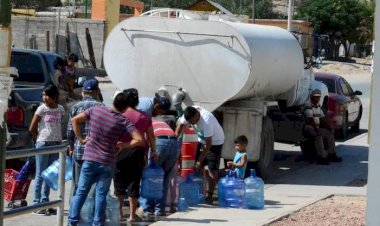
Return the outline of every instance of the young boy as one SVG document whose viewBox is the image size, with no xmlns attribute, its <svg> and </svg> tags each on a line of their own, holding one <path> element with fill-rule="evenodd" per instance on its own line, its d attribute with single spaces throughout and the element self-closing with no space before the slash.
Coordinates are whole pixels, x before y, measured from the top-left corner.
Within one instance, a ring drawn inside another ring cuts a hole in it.
<svg viewBox="0 0 380 226">
<path fill-rule="evenodd" d="M 246 150 L 248 142 L 248 140 L 246 136 L 242 135 L 237 137 L 234 141 L 235 145 L 236 153 L 233 161 L 228 161 L 226 166 L 237 173 L 237 177 L 241 179 L 244 179 L 245 172 L 247 164 L 247 157 Z"/>
</svg>

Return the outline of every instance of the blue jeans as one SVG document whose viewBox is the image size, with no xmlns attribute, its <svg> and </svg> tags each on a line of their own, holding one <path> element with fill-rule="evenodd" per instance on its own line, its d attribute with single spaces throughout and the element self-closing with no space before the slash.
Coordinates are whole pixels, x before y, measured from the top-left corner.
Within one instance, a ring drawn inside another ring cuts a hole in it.
<svg viewBox="0 0 380 226">
<path fill-rule="evenodd" d="M 102 164 L 97 162 L 89 161 L 85 161 L 83 162 L 77 189 L 75 195 L 72 199 L 71 203 L 71 207 L 69 211 L 69 225 L 77 225 L 80 219 L 80 212 L 82 208 L 90 190 L 93 184 L 96 183 L 95 202 L 95 208 L 93 226 L 102 226 L 105 224 L 106 210 L 106 197 L 108 193 L 113 175 L 115 169 L 110 166 Z"/>
<path fill-rule="evenodd" d="M 36 155 L 35 163 L 36 165 L 36 172 L 34 184 L 34 196 L 33 203 L 36 204 L 49 201 L 50 188 L 44 180 L 42 176 L 42 172 L 50 166 L 54 161 L 58 159 L 58 154 L 50 154 L 46 155 Z M 36 144 L 36 148 L 39 148 L 47 146 L 51 146 L 60 144 L 60 142 L 37 142 Z"/>
<path fill-rule="evenodd" d="M 164 172 L 164 189 L 162 198 L 159 200 L 147 200 L 147 207 L 146 211 L 150 212 L 154 212 L 156 215 L 165 213 L 166 202 L 167 194 L 169 186 L 170 173 L 175 165 L 176 161 L 178 160 L 179 154 L 179 144 L 178 140 L 172 139 L 156 139 L 156 149 L 158 156 L 156 163 L 159 166 L 161 166 Z"/>
</svg>

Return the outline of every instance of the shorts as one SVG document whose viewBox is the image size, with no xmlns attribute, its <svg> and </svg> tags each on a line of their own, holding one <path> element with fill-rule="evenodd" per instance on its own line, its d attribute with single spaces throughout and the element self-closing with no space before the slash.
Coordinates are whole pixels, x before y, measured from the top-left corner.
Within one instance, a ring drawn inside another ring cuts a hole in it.
<svg viewBox="0 0 380 226">
<path fill-rule="evenodd" d="M 208 166 L 208 169 L 213 170 L 217 170 L 219 169 L 220 159 L 221 155 L 222 145 L 212 145 L 204 160 L 201 163 L 202 166 Z M 202 143 L 198 143 L 196 157 L 197 161 L 198 160 L 201 154 L 201 152 L 200 150 L 202 149 L 203 145 Z"/>
<path fill-rule="evenodd" d="M 145 161 L 144 157 L 145 153 L 145 148 L 137 148 L 133 149 L 124 150 L 123 156 L 126 156 L 116 163 L 116 168 L 114 176 L 114 194 L 117 196 L 124 196 L 128 195 L 128 197 L 138 198 L 140 190 L 140 183 L 142 176 L 143 169 L 145 166 Z"/>
</svg>

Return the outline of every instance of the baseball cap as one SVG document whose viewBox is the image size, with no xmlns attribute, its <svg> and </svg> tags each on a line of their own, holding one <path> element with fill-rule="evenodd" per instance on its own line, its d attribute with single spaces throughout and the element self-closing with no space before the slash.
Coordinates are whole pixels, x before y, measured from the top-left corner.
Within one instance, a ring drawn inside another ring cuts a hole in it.
<svg viewBox="0 0 380 226">
<path fill-rule="evenodd" d="M 165 96 L 162 96 L 157 93 L 155 93 L 155 97 L 154 97 L 156 102 L 163 110 L 168 111 L 169 111 L 170 107 L 171 107 L 171 102 L 169 98 Z"/>
<path fill-rule="evenodd" d="M 314 89 L 311 93 L 310 97 L 311 95 L 311 97 L 318 96 L 320 97 L 321 95 L 321 91 L 318 89 Z"/>
<path fill-rule="evenodd" d="M 83 91 L 86 92 L 90 92 L 94 91 L 99 90 L 99 88 L 98 84 L 99 84 L 98 80 L 94 79 L 88 79 L 90 80 L 86 80 L 83 85 Z"/>
</svg>

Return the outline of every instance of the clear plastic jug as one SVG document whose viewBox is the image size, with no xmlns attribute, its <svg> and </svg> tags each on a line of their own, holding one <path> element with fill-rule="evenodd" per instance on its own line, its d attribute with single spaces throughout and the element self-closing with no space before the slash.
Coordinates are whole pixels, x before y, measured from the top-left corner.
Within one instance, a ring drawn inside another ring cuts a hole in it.
<svg viewBox="0 0 380 226">
<path fill-rule="evenodd" d="M 232 176 L 227 178 L 224 187 L 224 193 L 225 199 L 224 199 L 226 207 L 237 208 L 245 208 L 245 186 L 244 181 L 238 178 L 236 172 L 232 171 Z"/>
<path fill-rule="evenodd" d="M 141 196 L 149 200 L 156 200 L 160 199 L 163 195 L 163 190 L 164 172 L 161 167 L 157 166 L 153 160 L 150 160 L 150 164 L 144 169 L 142 178 L 141 187 Z"/>
<path fill-rule="evenodd" d="M 111 226 L 120 225 L 120 216 L 119 211 L 120 205 L 118 199 L 115 198 L 109 195 L 107 195 L 107 199 L 106 216 L 106 220 L 105 225 L 107 226 Z"/>
<path fill-rule="evenodd" d="M 248 209 L 260 209 L 264 208 L 265 203 L 264 196 L 264 184 L 263 180 L 255 175 L 255 170 L 251 168 L 250 173 L 250 177 L 246 178 L 244 182 L 245 182 L 246 204 Z"/>
<path fill-rule="evenodd" d="M 180 190 L 179 197 L 180 199 L 183 198 L 185 199 L 188 206 L 194 206 L 198 204 L 199 204 L 199 187 L 198 183 L 194 182 L 192 178 L 192 174 L 188 174 L 185 181 L 180 184 Z"/>
<path fill-rule="evenodd" d="M 43 177 L 45 181 L 49 186 L 51 188 L 56 191 L 58 190 L 58 186 L 59 168 L 59 159 L 55 161 L 47 168 L 47 169 L 43 171 L 41 176 Z M 66 164 L 65 177 L 65 181 L 68 181 L 72 179 L 72 161 L 71 157 L 66 157 Z"/>
</svg>

